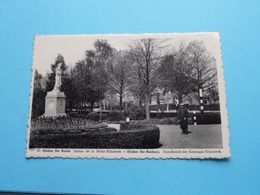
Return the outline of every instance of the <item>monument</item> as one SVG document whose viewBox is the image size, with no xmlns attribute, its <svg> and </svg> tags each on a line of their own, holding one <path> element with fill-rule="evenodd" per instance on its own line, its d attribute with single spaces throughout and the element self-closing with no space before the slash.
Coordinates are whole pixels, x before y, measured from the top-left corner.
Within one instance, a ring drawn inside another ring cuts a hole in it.
<svg viewBox="0 0 260 195">
<path fill-rule="evenodd" d="M 44 116 L 53 117 L 61 116 L 65 116 L 66 115 L 65 110 L 65 102 L 66 97 L 64 93 L 62 92 L 61 91 L 61 76 L 62 72 L 61 67 L 61 63 L 59 63 L 56 69 L 55 80 L 55 84 L 53 90 L 48 92 L 45 98 L 45 111 Z"/>
</svg>

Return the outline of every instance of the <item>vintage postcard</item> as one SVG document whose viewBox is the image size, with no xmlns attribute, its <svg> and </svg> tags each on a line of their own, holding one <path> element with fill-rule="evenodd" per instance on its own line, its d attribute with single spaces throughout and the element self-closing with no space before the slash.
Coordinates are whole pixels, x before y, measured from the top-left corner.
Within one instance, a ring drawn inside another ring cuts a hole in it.
<svg viewBox="0 0 260 195">
<path fill-rule="evenodd" d="M 226 106 L 225 84 L 223 76 L 220 36 L 218 32 L 208 32 L 206 33 L 180 33 L 146 34 L 78 35 L 36 35 L 34 41 L 30 103 L 30 110 L 28 122 L 26 157 L 98 158 L 133 158 L 137 159 L 152 158 L 156 159 L 179 158 L 230 158 L 228 120 Z"/>
</svg>

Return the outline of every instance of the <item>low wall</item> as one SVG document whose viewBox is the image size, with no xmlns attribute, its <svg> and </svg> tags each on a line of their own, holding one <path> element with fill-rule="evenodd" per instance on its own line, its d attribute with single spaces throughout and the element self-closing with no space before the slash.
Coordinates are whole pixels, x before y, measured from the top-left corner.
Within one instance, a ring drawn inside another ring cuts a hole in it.
<svg viewBox="0 0 260 195">
<path fill-rule="evenodd" d="M 205 112 L 203 114 L 198 112 L 197 111 L 196 116 L 197 121 L 196 119 L 197 124 L 221 124 L 221 117 L 220 112 L 213 112 L 209 113 Z M 157 113 L 152 113 L 150 114 L 151 118 L 170 118 L 178 117 L 177 114 L 178 113 L 161 113 L 157 115 Z M 189 123 L 192 124 L 194 123 L 194 115 L 192 111 L 190 111 L 189 114 Z M 160 124 L 159 121 L 158 124 Z"/>
<path fill-rule="evenodd" d="M 159 146 L 159 141 L 160 135 L 159 128 L 154 126 L 145 126 L 144 129 L 138 129 L 126 130 L 118 132 L 86 133 L 88 132 L 80 133 L 56 134 L 49 134 L 41 135 L 36 133 L 32 133 L 30 139 L 29 147 L 32 148 L 155 148 Z"/>
<path fill-rule="evenodd" d="M 204 114 L 198 113 L 196 115 L 197 120 L 197 124 L 221 124 L 221 117 L 220 112 L 216 113 L 202 113 Z"/>
</svg>

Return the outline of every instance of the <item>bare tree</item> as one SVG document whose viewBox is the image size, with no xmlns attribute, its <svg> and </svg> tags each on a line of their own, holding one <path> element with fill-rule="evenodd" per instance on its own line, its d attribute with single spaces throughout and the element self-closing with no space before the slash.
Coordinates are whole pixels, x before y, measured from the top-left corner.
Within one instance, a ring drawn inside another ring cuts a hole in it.
<svg viewBox="0 0 260 195">
<path fill-rule="evenodd" d="M 120 111 L 122 110 L 123 106 L 123 93 L 127 91 L 127 87 L 128 81 L 130 74 L 131 64 L 129 58 L 128 53 L 121 51 L 117 52 L 116 51 L 113 62 L 108 65 L 108 84 L 111 90 L 112 91 L 118 94 L 119 94 L 120 104 Z"/>
<path fill-rule="evenodd" d="M 138 99 L 139 108 L 141 108 L 144 101 L 144 89 L 142 84 L 141 73 L 141 69 L 135 64 L 133 64 L 131 71 L 131 75 L 128 81 L 128 86 L 129 90 L 133 95 L 135 97 Z"/>
<path fill-rule="evenodd" d="M 210 90 L 208 89 L 213 89 L 217 84 L 216 85 L 217 80 L 216 65 L 216 61 L 214 57 L 208 52 L 206 48 L 203 44 L 203 42 L 195 41 L 189 43 L 188 47 L 188 51 L 190 59 L 190 63 L 193 69 L 191 75 L 196 88 L 194 89 L 199 93 L 200 88 L 203 91 Z"/>
<path fill-rule="evenodd" d="M 134 67 L 134 72 L 133 76 L 136 77 L 136 81 L 138 81 L 138 86 L 144 95 L 145 108 L 146 112 L 146 120 L 150 120 L 150 112 L 149 108 L 150 102 L 150 98 L 151 94 L 154 90 L 156 88 L 158 76 L 157 71 L 159 63 L 163 54 L 164 48 L 167 47 L 163 43 L 166 41 L 161 41 L 156 39 L 146 38 L 148 39 L 143 39 L 134 41 L 129 47 L 130 47 L 130 55 L 134 63 L 135 69 Z"/>
<path fill-rule="evenodd" d="M 192 66 L 190 66 L 190 60 L 188 50 L 189 49 L 186 44 L 182 42 L 177 49 L 175 48 L 168 54 L 164 56 L 161 62 L 161 65 L 158 72 L 161 78 L 160 83 L 161 87 L 162 87 L 166 90 L 164 91 L 169 91 L 177 94 L 179 102 L 180 104 L 182 101 L 183 95 L 186 95 L 191 92 L 194 86 L 193 81 L 192 77 L 191 79 Z"/>
<path fill-rule="evenodd" d="M 208 95 L 208 99 L 210 103 L 214 103 L 218 101 L 219 101 L 219 95 L 218 88 L 217 77 L 215 76 L 216 77 L 211 77 L 213 78 L 208 81 L 208 86 L 206 90 L 207 90 L 209 97 Z"/>
<path fill-rule="evenodd" d="M 199 90 L 208 90 L 210 94 L 216 95 L 216 86 L 217 86 L 215 58 L 209 53 L 205 47 L 202 42 L 194 41 L 187 44 L 183 42 L 176 48 L 168 54 L 163 57 L 159 71 L 161 78 L 161 86 L 170 91 L 177 93 L 178 98 L 180 103 L 182 102 L 182 98 L 186 95 L 193 91 L 197 91 L 199 95 Z"/>
</svg>

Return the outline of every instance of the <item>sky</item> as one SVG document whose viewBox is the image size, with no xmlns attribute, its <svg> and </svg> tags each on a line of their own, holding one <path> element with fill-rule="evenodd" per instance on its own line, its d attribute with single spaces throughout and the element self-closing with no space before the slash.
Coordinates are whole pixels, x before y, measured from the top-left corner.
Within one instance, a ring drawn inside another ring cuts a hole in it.
<svg viewBox="0 0 260 195">
<path fill-rule="evenodd" d="M 122 50 L 127 49 L 129 44 L 130 44 L 135 40 L 146 38 L 167 39 L 167 43 L 170 49 L 172 47 L 177 47 L 182 41 L 186 42 L 195 41 L 193 40 L 202 41 L 204 45 L 207 49 L 216 59 L 217 66 L 222 64 L 221 61 L 221 55 L 220 38 L 218 33 L 214 32 L 212 33 L 174 33 L 152 34 L 125 34 L 91 35 L 36 35 L 34 39 L 33 60 L 33 70 L 37 70 L 40 74 L 45 75 L 51 70 L 50 65 L 54 63 L 58 53 L 63 55 L 66 65 L 68 65 L 69 69 L 73 67 L 77 61 L 84 59 L 85 53 L 86 50 L 93 49 L 93 43 L 98 39 L 103 39 L 107 40 L 110 45 L 114 48 L 118 50 Z"/>
</svg>

